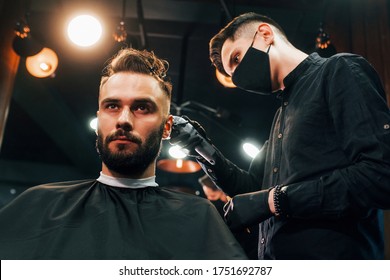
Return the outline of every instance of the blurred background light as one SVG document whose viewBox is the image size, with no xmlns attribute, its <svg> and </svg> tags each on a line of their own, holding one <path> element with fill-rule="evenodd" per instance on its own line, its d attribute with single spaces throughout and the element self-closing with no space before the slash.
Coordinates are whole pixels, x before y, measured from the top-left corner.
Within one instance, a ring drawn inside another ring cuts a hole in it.
<svg viewBox="0 0 390 280">
<path fill-rule="evenodd" d="M 90 15 L 79 15 L 71 20 L 68 25 L 67 32 L 70 39 L 73 43 L 79 46 L 84 47 L 88 47 L 93 45 L 98 42 L 102 35 L 102 26 L 100 22 L 94 17 Z"/>
<path fill-rule="evenodd" d="M 98 121 L 96 117 L 92 119 L 89 124 L 92 129 L 95 130 L 97 129 Z"/>
<path fill-rule="evenodd" d="M 256 156 L 260 151 L 261 150 L 254 145 L 255 144 L 249 143 L 248 142 L 243 144 L 243 148 L 246 154 L 250 156 L 251 158 L 255 158 Z"/>
<path fill-rule="evenodd" d="M 182 150 L 180 146 L 176 145 L 174 146 L 172 146 L 169 150 L 169 152 L 168 150 L 170 156 L 176 159 L 182 159 L 186 157 L 186 155 Z"/>
<path fill-rule="evenodd" d="M 53 75 L 58 65 L 58 58 L 55 52 L 52 50 L 48 48 L 43 48 L 39 53 L 33 56 L 30 56 L 26 58 L 26 67 L 29 73 L 34 76 L 40 78 L 48 77 L 49 76 Z"/>
</svg>

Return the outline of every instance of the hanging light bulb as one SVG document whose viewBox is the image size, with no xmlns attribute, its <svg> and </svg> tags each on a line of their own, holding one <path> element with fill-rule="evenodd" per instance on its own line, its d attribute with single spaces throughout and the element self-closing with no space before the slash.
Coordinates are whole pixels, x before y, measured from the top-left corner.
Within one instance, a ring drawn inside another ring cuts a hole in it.
<svg viewBox="0 0 390 280">
<path fill-rule="evenodd" d="M 127 31 L 125 27 L 126 6 L 126 0 L 123 0 L 122 3 L 122 19 L 117 26 L 115 32 L 113 33 L 113 37 L 116 42 L 120 43 L 126 41 L 127 35 Z"/>
<path fill-rule="evenodd" d="M 55 52 L 48 48 L 44 48 L 41 44 L 37 42 L 31 37 L 30 28 L 24 21 L 16 22 L 15 35 L 16 35 L 13 41 L 13 49 L 18 55 L 22 57 L 26 57 L 26 67 L 29 73 L 34 76 L 40 78 L 47 77 L 53 75 L 58 65 L 58 58 Z"/>
<path fill-rule="evenodd" d="M 331 43 L 329 35 L 324 31 L 322 27 L 320 27 L 316 40 L 316 48 L 319 49 L 324 49 L 328 48 L 328 47 Z"/>
<path fill-rule="evenodd" d="M 57 68 L 58 64 L 58 58 L 55 52 L 52 50 L 48 48 L 43 48 L 42 51 L 37 54 L 36 55 L 27 57 L 26 62 L 26 67 L 29 73 L 34 76 L 40 78 L 48 77 L 49 76 L 53 75 L 53 74 Z"/>
<path fill-rule="evenodd" d="M 118 25 L 115 32 L 114 31 L 113 37 L 115 41 L 120 43 L 125 41 L 127 37 L 127 32 L 125 28 L 125 22 L 123 21 L 121 21 Z"/>
<path fill-rule="evenodd" d="M 14 50 L 19 56 L 24 57 L 35 55 L 40 52 L 43 48 L 44 47 L 32 38 L 30 32 L 30 28 L 27 23 L 21 21 L 16 23 L 15 32 L 15 37 L 13 40 L 13 48 Z"/>
<path fill-rule="evenodd" d="M 25 23 L 21 21 L 16 23 L 15 32 L 16 36 L 20 37 L 21 38 L 25 38 L 29 36 L 30 34 L 30 27 Z"/>
<path fill-rule="evenodd" d="M 321 21 L 320 25 L 315 42 L 315 50 L 320 56 L 325 57 L 329 57 L 337 53 L 336 49 L 332 43 L 330 39 L 330 36 L 325 32 L 323 27 L 323 23 Z"/>
</svg>

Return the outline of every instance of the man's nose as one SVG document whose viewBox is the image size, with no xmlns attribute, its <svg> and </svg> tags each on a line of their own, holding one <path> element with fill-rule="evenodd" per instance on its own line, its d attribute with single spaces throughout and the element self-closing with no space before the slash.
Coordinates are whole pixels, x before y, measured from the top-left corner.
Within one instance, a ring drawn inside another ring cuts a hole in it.
<svg viewBox="0 0 390 280">
<path fill-rule="evenodd" d="M 121 112 L 117 122 L 117 128 L 121 128 L 128 131 L 132 129 L 132 114 L 130 109 L 128 108 L 123 108 L 123 110 Z"/>
</svg>

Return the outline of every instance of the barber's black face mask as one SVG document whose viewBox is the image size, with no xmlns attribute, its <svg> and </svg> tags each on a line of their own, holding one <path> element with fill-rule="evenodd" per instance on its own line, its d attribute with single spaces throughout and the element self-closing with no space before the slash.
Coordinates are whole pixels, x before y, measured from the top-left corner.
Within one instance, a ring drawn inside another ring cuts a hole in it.
<svg viewBox="0 0 390 280">
<path fill-rule="evenodd" d="M 271 45 L 269 47 L 266 53 L 257 49 L 252 47 L 254 40 L 240 63 L 236 68 L 233 74 L 232 79 L 233 83 L 238 87 L 246 91 L 259 94 L 268 95 L 272 93 L 272 89 L 269 57 L 268 53 L 270 49 Z"/>
</svg>

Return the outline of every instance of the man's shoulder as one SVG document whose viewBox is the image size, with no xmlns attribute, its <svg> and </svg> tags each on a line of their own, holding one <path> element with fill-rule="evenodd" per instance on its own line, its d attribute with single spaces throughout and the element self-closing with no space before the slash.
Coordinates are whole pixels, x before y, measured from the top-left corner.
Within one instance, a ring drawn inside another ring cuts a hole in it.
<svg viewBox="0 0 390 280">
<path fill-rule="evenodd" d="M 188 203 L 192 203 L 202 205 L 212 205 L 212 203 L 208 200 L 195 194 L 182 192 L 177 190 L 171 189 L 168 187 L 161 187 L 159 188 L 161 192 L 165 193 L 165 196 L 172 198 L 176 198 L 179 199 L 184 202 Z"/>
<path fill-rule="evenodd" d="M 68 181 L 56 182 L 48 183 L 37 185 L 31 188 L 38 189 L 53 188 L 53 189 L 57 188 L 68 187 L 84 185 L 87 185 L 96 181 L 96 179 L 84 179 L 80 180 L 76 180 Z"/>
<path fill-rule="evenodd" d="M 34 207 L 39 206 L 42 208 L 50 204 L 55 204 L 56 202 L 61 200 L 66 201 L 70 200 L 75 199 L 80 196 L 80 192 L 87 191 L 93 185 L 96 180 L 78 180 L 76 181 L 69 181 L 50 183 L 38 185 L 31 187 L 27 189 L 19 195 L 2 209 L 13 209 L 21 207 Z"/>
<path fill-rule="evenodd" d="M 85 179 L 83 180 L 66 181 L 60 182 L 47 183 L 39 185 L 37 185 L 29 188 L 24 192 L 27 194 L 34 193 L 34 194 L 39 192 L 40 194 L 45 193 L 49 194 L 52 193 L 60 193 L 65 191 L 69 191 L 73 189 L 78 189 L 83 188 L 89 186 L 95 182 L 97 181 L 94 179 Z"/>
<path fill-rule="evenodd" d="M 340 64 L 350 65 L 355 63 L 359 64 L 363 63 L 367 63 L 366 59 L 363 57 L 357 54 L 349 53 L 338 53 L 326 59 L 326 65 L 333 65 L 337 64 L 342 65 Z"/>
</svg>

